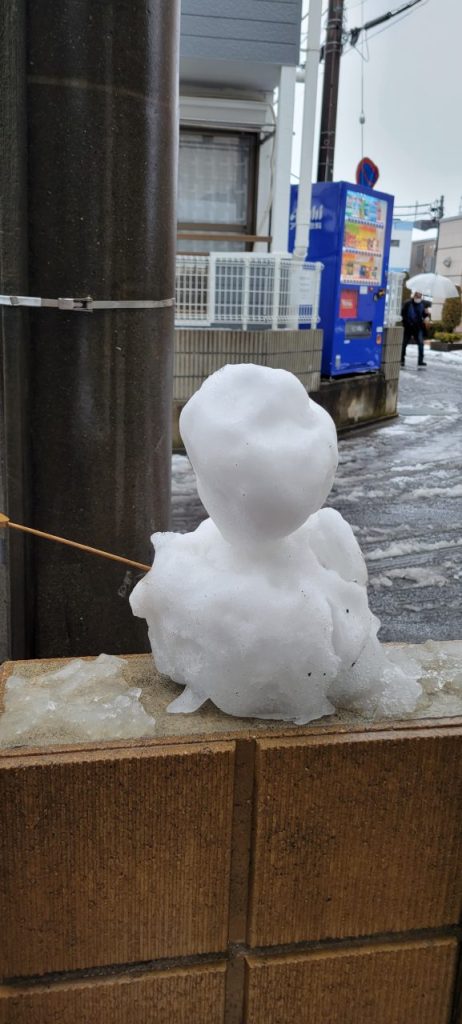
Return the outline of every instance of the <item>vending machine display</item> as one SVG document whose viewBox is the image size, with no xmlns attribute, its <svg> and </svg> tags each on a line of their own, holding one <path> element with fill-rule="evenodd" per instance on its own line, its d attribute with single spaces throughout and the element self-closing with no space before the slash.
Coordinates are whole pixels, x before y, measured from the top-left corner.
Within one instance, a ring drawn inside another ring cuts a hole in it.
<svg viewBox="0 0 462 1024">
<path fill-rule="evenodd" d="M 381 363 L 385 294 L 392 224 L 393 197 L 365 187 L 344 182 L 334 183 L 318 183 L 313 185 L 310 238 L 308 260 L 323 262 L 320 304 L 320 326 L 324 331 L 322 372 L 323 376 L 334 376 L 379 370 Z M 291 198 L 291 219 L 289 233 L 289 250 L 293 249 L 294 226 L 297 196 L 296 187 L 293 187 Z"/>
</svg>

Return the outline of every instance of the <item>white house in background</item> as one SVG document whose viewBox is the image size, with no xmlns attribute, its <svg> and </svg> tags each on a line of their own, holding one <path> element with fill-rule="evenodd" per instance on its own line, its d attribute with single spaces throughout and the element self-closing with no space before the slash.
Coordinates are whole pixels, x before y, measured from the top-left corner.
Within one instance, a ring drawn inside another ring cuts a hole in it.
<svg viewBox="0 0 462 1024">
<path fill-rule="evenodd" d="M 433 266 L 426 266 L 421 269 L 430 270 L 434 269 L 435 273 L 443 273 L 445 277 L 450 279 L 456 286 L 462 290 L 462 214 L 457 217 L 445 217 L 439 221 L 439 227 L 437 237 L 433 242 L 435 249 L 435 253 Z M 432 319 L 439 319 L 442 314 L 443 302 L 433 302 L 431 309 Z M 415 273 L 420 273 L 420 267 L 416 267 Z"/>
<path fill-rule="evenodd" d="M 457 287 L 461 288 L 462 284 L 462 215 L 444 218 L 440 221 L 436 257 L 436 272 L 450 278 Z"/>
<path fill-rule="evenodd" d="M 239 251 L 287 251 L 294 94 L 299 53 L 302 0 L 186 0 L 182 0 L 180 64 L 180 145 L 178 199 L 178 252 Z M 277 119 L 273 103 L 274 89 L 279 89 Z M 266 239 L 271 235 L 273 241 L 255 241 L 255 237 Z"/>
<path fill-rule="evenodd" d="M 409 271 L 411 260 L 412 236 L 413 224 L 401 219 L 393 219 L 391 239 L 391 243 L 389 263 L 389 269 L 405 273 Z"/>
<path fill-rule="evenodd" d="M 411 277 L 421 273 L 433 273 L 435 269 L 436 252 L 437 242 L 436 236 L 431 238 L 419 239 L 412 242 L 410 267 L 409 268 L 409 273 Z"/>
</svg>

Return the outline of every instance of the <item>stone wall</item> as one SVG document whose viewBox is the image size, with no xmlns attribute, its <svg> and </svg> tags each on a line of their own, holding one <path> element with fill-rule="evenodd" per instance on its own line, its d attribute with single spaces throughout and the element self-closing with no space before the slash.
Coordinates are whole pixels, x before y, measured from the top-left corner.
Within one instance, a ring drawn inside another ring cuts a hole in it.
<svg viewBox="0 0 462 1024">
<path fill-rule="evenodd" d="M 393 418 L 397 413 L 401 349 L 403 332 L 401 327 L 384 328 L 382 363 L 381 370 L 375 373 L 367 373 L 322 380 L 318 391 L 312 393 L 312 397 L 322 405 L 330 413 L 339 431 L 359 426 L 365 426 L 383 419 Z"/>
<path fill-rule="evenodd" d="M 175 330 L 174 382 L 173 387 L 173 447 L 181 447 L 182 442 L 179 435 L 178 422 L 181 410 L 191 396 L 201 385 L 208 376 L 228 363 L 254 362 L 261 365 L 289 370 L 298 377 L 310 393 L 319 389 L 323 333 L 319 330 L 249 330 L 192 329 L 184 328 Z"/>
<path fill-rule="evenodd" d="M 382 364 L 382 370 L 387 381 L 398 381 L 399 377 L 403 334 L 403 327 L 389 327 L 384 329 Z"/>
<path fill-rule="evenodd" d="M 330 413 L 339 431 L 394 417 L 397 412 L 401 349 L 403 332 L 401 327 L 384 328 L 383 338 L 382 369 L 375 373 L 357 374 L 320 381 L 323 331 L 319 330 L 287 331 L 249 331 L 202 329 L 177 329 L 175 333 L 174 389 L 173 404 L 173 447 L 182 449 L 178 423 L 182 408 L 207 377 L 227 363 L 248 362 L 287 369 L 295 374 L 305 386 L 310 395 Z"/>
</svg>

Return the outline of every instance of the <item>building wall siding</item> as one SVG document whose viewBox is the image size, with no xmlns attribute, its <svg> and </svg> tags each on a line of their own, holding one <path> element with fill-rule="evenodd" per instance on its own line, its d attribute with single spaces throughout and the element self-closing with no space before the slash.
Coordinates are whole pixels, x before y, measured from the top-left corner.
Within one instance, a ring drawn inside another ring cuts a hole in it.
<svg viewBox="0 0 462 1024">
<path fill-rule="evenodd" d="M 232 7 L 227 0 L 183 0 L 181 24 L 181 57 L 186 58 L 261 61 L 267 63 L 294 65 L 298 64 L 301 9 L 301 0 L 235 0 Z"/>
</svg>

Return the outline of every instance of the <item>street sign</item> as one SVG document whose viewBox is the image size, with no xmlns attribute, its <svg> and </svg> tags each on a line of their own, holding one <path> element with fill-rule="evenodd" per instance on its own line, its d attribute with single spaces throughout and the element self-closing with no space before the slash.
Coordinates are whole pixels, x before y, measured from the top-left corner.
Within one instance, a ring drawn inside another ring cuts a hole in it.
<svg viewBox="0 0 462 1024">
<path fill-rule="evenodd" d="M 358 164 L 356 170 L 356 183 L 363 186 L 372 187 L 375 185 L 379 177 L 379 169 L 375 163 L 368 157 L 364 157 Z"/>
</svg>

